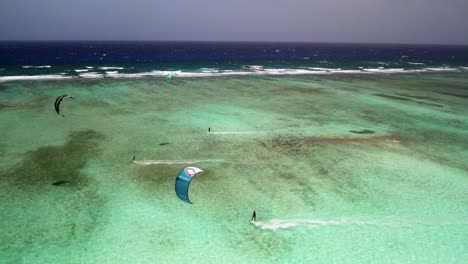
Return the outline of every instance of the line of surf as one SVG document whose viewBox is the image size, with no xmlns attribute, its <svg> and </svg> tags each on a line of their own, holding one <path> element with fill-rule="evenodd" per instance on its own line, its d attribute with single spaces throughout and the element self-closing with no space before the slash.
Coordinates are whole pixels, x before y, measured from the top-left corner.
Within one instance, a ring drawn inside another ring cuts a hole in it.
<svg viewBox="0 0 468 264">
<path fill-rule="evenodd" d="M 170 74 L 177 78 L 203 77 L 234 76 L 279 75 L 318 75 L 341 74 L 394 74 L 434 72 L 461 72 L 468 71 L 468 67 L 430 67 L 418 69 L 392 68 L 362 68 L 354 70 L 352 69 L 345 70 L 340 68 L 328 68 L 308 67 L 310 68 L 288 69 L 263 69 L 255 68 L 252 70 L 204 70 L 200 72 L 168 71 L 155 71 L 135 73 L 124 73 L 116 71 L 106 71 L 105 73 L 95 72 L 85 72 L 85 69 L 77 69 L 78 76 L 61 76 L 56 74 L 46 75 L 29 75 L 7 76 L 0 76 L 0 82 L 5 81 L 28 80 L 62 79 L 73 78 L 131 78 L 154 77 L 164 77 Z M 106 69 L 116 69 L 121 67 L 106 67 Z"/>
<path fill-rule="evenodd" d="M 402 73 L 414 73 L 440 71 L 465 71 L 467 67 L 439 67 L 415 69 L 397 68 L 383 68 L 385 67 L 371 68 L 348 69 L 334 68 L 321 68 L 317 67 L 299 68 L 280 68 L 276 69 L 270 68 L 258 68 L 261 66 L 256 66 L 255 68 L 244 70 L 223 70 L 202 68 L 202 72 L 185 72 L 181 70 L 175 71 L 165 71 L 157 70 L 148 72 L 132 73 L 123 73 L 115 71 L 108 71 L 105 73 L 105 77 L 114 78 L 128 78 L 151 77 L 161 77 L 170 74 L 176 77 L 213 77 L 220 76 L 243 75 L 300 75 L 341 74 L 339 73 L 348 74 L 364 74 L 381 73 L 385 74 Z"/>
<path fill-rule="evenodd" d="M 89 79 L 87 78 L 93 79 L 104 78 L 104 75 L 96 72 L 84 72 L 86 73 L 81 73 L 80 72 L 79 77 Z"/>
<path fill-rule="evenodd" d="M 102 67 L 98 67 L 98 69 L 105 70 L 120 70 L 124 69 L 124 67 L 108 66 L 104 66 Z"/>
<path fill-rule="evenodd" d="M 30 68 L 51 68 L 51 66 L 49 65 L 41 65 L 37 66 L 31 65 L 24 65 L 26 66 L 22 66 L 22 68 L 27 68 L 25 69 Z"/>
<path fill-rule="evenodd" d="M 53 74 L 55 75 L 29 75 L 9 76 L 0 76 L 0 82 L 12 81 L 31 80 L 47 80 L 66 79 L 71 79 L 72 77 L 73 76 L 68 76 Z"/>
</svg>

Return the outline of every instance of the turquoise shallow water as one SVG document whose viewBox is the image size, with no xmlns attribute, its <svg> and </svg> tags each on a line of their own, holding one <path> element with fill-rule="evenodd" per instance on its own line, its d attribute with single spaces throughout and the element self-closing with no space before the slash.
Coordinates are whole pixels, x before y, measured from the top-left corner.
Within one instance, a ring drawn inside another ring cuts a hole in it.
<svg viewBox="0 0 468 264">
<path fill-rule="evenodd" d="M 464 72 L 391 75 L 247 76 L 196 78 L 175 78 L 171 84 L 159 78 L 0 82 L 0 238 L 0 261 L 6 263 L 212 263 L 461 263 L 468 258 L 468 212 L 467 208 L 468 172 L 468 74 Z M 205 170 L 192 181 L 190 192 L 192 205 L 181 202 L 174 193 L 175 178 L 181 169 L 193 164 Z M 73 95 L 77 100 L 65 100 L 62 104 L 63 118 L 54 113 L 53 102 L 61 94 Z M 140 165 L 130 162 L 134 154 L 138 161 L 152 160 L 173 164 Z M 257 223 L 250 223 L 252 210 L 257 210 Z M 51 185 L 57 181 L 69 181 L 59 186 Z"/>
</svg>

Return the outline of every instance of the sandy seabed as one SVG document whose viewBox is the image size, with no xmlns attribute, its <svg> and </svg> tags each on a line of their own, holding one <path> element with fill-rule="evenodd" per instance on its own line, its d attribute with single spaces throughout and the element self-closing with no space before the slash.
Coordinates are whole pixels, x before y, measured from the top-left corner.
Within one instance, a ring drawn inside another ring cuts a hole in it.
<svg viewBox="0 0 468 264">
<path fill-rule="evenodd" d="M 0 85 L 0 263 L 426 263 L 462 263 L 468 259 L 468 73 L 426 73 L 386 75 L 272 76 L 176 78 L 170 84 L 160 78 L 122 79 L 83 79 L 5 82 Z M 179 200 L 174 191 L 175 179 L 180 170 L 189 165 L 195 165 L 206 171 L 193 179 L 190 189 L 191 205 Z M 55 113 L 53 105 L 56 97 L 63 94 L 72 95 L 77 100 L 64 100 L 61 106 L 64 118 Z M 257 222 L 250 223 L 252 210 L 257 210 Z"/>
</svg>

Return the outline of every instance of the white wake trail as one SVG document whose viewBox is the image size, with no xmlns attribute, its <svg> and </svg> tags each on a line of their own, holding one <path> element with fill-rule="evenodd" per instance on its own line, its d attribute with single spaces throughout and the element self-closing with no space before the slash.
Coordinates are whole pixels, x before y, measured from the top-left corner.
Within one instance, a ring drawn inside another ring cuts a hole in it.
<svg viewBox="0 0 468 264">
<path fill-rule="evenodd" d="M 437 226 L 468 225 L 468 223 L 464 222 L 457 223 L 445 222 L 420 222 L 398 221 L 373 221 L 351 220 L 347 219 L 331 220 L 322 220 L 318 219 L 314 220 L 301 219 L 291 220 L 286 220 L 275 219 L 268 221 L 252 221 L 251 223 L 256 226 L 264 230 L 269 230 L 276 231 L 279 229 L 288 229 L 288 228 L 304 226 L 310 229 L 331 226 L 364 226 L 387 227 L 399 228 L 403 227 L 424 226 Z"/>
<path fill-rule="evenodd" d="M 262 165 L 266 163 L 253 162 L 228 160 L 218 159 L 194 159 L 192 160 L 133 160 L 132 163 L 139 165 L 147 166 L 148 165 L 162 165 L 183 164 L 187 164 L 208 163 L 223 163 L 239 165 Z"/>
<path fill-rule="evenodd" d="M 222 132 L 208 132 L 208 134 L 219 135 L 227 135 L 231 134 L 240 135 L 244 134 L 248 135 L 251 134 L 255 134 L 268 133 L 265 131 L 247 131 L 243 132 L 239 131 L 226 131 Z"/>
<path fill-rule="evenodd" d="M 195 164 L 203 162 L 225 162 L 224 160 L 216 159 L 207 159 L 203 160 L 135 160 L 131 161 L 135 164 L 142 165 L 162 165 L 181 164 Z"/>
</svg>

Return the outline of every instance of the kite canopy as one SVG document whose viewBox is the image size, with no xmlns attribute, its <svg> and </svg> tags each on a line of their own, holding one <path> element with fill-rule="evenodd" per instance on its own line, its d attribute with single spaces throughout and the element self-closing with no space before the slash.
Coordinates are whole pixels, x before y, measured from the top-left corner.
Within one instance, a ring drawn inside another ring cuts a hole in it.
<svg viewBox="0 0 468 264">
<path fill-rule="evenodd" d="M 60 108 L 59 108 L 62 101 L 67 98 L 75 99 L 74 97 L 66 95 L 62 95 L 58 97 L 57 97 L 54 104 L 55 109 L 57 113 L 58 114 L 62 116 L 63 118 L 64 116 L 60 110 Z"/>
<path fill-rule="evenodd" d="M 188 203 L 193 203 L 189 200 L 188 195 L 188 191 L 190 183 L 192 179 L 192 177 L 201 172 L 203 172 L 204 171 L 199 168 L 195 167 L 185 167 L 179 174 L 176 179 L 175 187 L 175 191 L 178 197 L 182 200 Z"/>
</svg>

